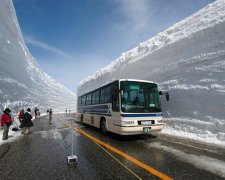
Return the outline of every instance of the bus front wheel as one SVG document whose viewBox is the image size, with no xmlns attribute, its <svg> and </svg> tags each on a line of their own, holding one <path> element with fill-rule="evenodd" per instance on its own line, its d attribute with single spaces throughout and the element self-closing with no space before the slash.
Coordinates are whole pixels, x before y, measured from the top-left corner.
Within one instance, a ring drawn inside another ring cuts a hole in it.
<svg viewBox="0 0 225 180">
<path fill-rule="evenodd" d="M 100 123 L 100 129 L 102 134 L 104 135 L 108 134 L 107 133 L 106 120 L 104 119 L 102 119 Z"/>
</svg>

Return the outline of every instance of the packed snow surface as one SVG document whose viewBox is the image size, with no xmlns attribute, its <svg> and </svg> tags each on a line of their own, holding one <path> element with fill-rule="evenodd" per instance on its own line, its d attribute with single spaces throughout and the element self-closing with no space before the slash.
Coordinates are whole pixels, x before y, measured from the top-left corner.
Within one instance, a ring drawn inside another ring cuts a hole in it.
<svg viewBox="0 0 225 180">
<path fill-rule="evenodd" d="M 79 83 L 78 96 L 116 79 L 122 78 L 135 79 L 143 79 L 157 82 L 160 89 L 169 91 L 171 101 L 167 102 L 162 96 L 162 104 L 165 126 L 162 133 L 193 139 L 225 146 L 225 51 L 225 0 L 218 0 L 194 14 L 152 38 L 140 44 L 132 50 L 122 53 L 121 56 L 106 67 L 96 72 Z"/>
<path fill-rule="evenodd" d="M 44 72 L 42 70 L 30 53 L 24 42 L 20 28 L 17 19 L 15 11 L 13 4 L 11 0 L 1 0 L 0 3 L 0 103 L 0 110 L 2 111 L 6 107 L 12 108 L 13 113 L 17 113 L 21 108 L 25 108 L 29 107 L 33 110 L 37 106 L 41 112 L 46 112 L 47 109 L 51 108 L 55 111 L 65 111 L 65 109 L 76 110 L 76 97 L 73 93 L 57 82 L 52 78 Z"/>
</svg>

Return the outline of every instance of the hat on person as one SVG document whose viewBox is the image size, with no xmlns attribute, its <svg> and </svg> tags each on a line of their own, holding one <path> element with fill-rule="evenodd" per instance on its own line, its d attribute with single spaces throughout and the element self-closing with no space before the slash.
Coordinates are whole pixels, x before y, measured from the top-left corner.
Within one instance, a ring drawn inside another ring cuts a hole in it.
<svg viewBox="0 0 225 180">
<path fill-rule="evenodd" d="M 29 108 L 26 110 L 29 112 L 31 112 L 31 109 Z"/>
<path fill-rule="evenodd" d="M 4 112 L 6 113 L 10 113 L 12 111 L 8 108 L 5 108 Z"/>
</svg>

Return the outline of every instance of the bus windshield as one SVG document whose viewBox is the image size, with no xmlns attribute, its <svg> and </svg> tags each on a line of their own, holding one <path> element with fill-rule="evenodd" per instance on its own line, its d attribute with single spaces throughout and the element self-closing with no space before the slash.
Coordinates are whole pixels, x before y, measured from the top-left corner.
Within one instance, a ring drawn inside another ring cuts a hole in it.
<svg viewBox="0 0 225 180">
<path fill-rule="evenodd" d="M 157 85 L 153 83 L 142 82 L 130 81 L 121 81 L 121 108 L 122 112 L 131 113 L 142 113 L 157 112 L 161 112 L 161 107 L 159 98 L 159 94 Z"/>
</svg>

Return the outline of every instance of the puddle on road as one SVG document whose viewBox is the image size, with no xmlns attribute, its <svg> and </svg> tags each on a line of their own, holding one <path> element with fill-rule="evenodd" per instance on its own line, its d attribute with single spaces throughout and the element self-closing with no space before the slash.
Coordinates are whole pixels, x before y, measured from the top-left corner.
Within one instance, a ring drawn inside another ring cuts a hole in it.
<svg viewBox="0 0 225 180">
<path fill-rule="evenodd" d="M 71 128 L 65 128 L 61 129 L 54 129 L 46 131 L 40 131 L 35 133 L 41 134 L 41 137 L 45 139 L 49 139 L 62 140 L 63 138 L 62 132 L 65 131 L 69 131 L 70 134 L 71 132 Z M 80 133 L 79 133 L 74 130 L 74 132 L 73 130 L 74 136 L 81 136 Z"/>
</svg>

